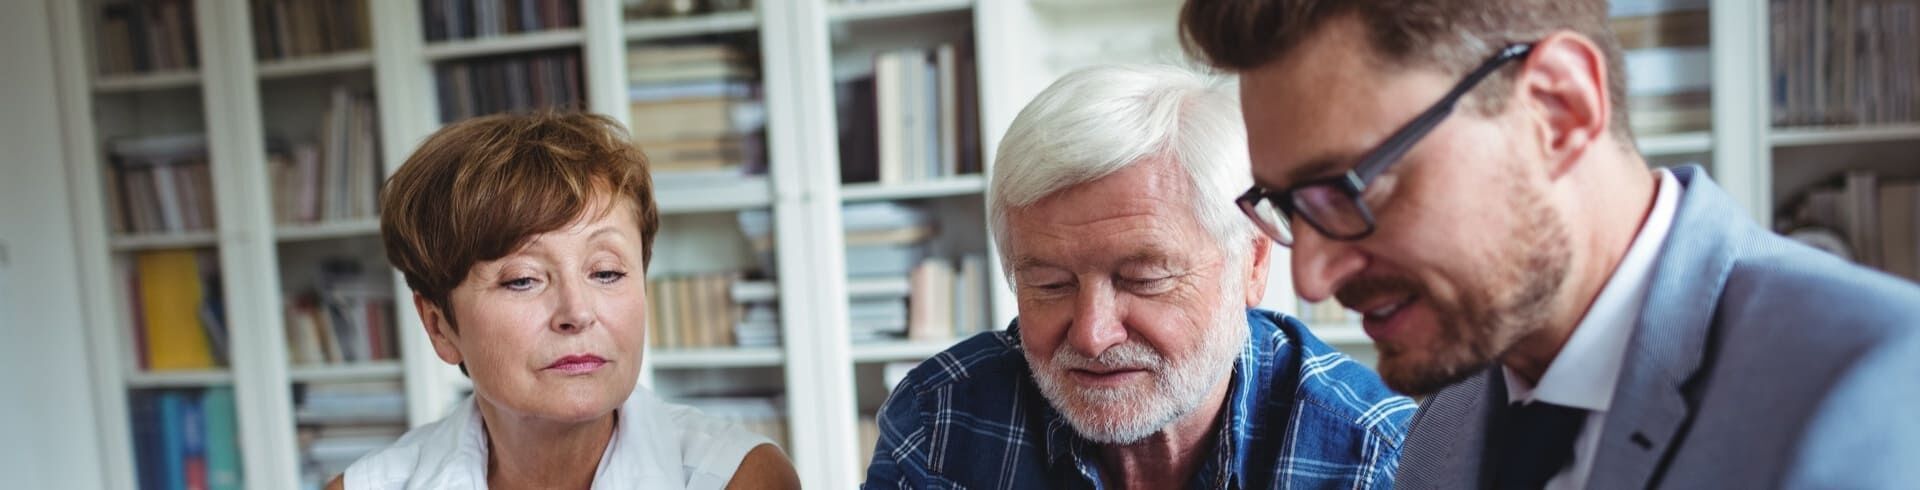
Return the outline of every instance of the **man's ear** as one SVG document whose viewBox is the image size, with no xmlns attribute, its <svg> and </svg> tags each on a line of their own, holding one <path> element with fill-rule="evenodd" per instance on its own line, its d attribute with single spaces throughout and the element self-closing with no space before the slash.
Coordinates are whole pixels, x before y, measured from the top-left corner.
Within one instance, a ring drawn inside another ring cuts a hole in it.
<svg viewBox="0 0 1920 490">
<path fill-rule="evenodd" d="M 1258 306 L 1263 300 L 1266 290 L 1266 285 L 1269 278 L 1269 271 L 1272 243 L 1262 232 L 1252 232 L 1253 237 L 1250 250 L 1250 259 L 1248 267 L 1244 292 L 1246 306 L 1250 308 Z"/>
<path fill-rule="evenodd" d="M 1536 42 L 1515 80 L 1519 102 L 1538 115 L 1532 120 L 1542 141 L 1541 147 L 1549 178 L 1557 179 L 1568 174 L 1594 142 L 1603 140 L 1610 127 L 1611 103 L 1607 80 L 1609 75 L 1606 57 L 1597 45 L 1582 35 L 1569 31 L 1558 31 Z"/>
<path fill-rule="evenodd" d="M 417 292 L 413 296 L 413 301 L 424 328 L 438 356 L 447 364 L 459 366 L 464 360 L 455 342 L 458 336 L 453 327 L 449 314 Z"/>
</svg>

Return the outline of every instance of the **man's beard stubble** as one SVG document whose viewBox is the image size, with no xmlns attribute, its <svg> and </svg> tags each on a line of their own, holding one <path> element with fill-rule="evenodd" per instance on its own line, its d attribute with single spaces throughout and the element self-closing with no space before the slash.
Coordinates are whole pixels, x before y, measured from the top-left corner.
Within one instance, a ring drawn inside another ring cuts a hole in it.
<svg viewBox="0 0 1920 490">
<path fill-rule="evenodd" d="M 1458 298 L 1438 298 L 1425 284 L 1406 276 L 1379 276 L 1359 278 L 1342 287 L 1335 297 L 1348 306 L 1382 295 L 1412 295 L 1434 311 L 1436 319 L 1431 345 L 1409 345 L 1387 342 L 1375 342 L 1380 356 L 1378 369 L 1385 383 L 1396 391 L 1413 396 L 1427 396 L 1476 374 L 1526 336 L 1543 328 L 1552 311 L 1550 307 L 1568 273 L 1570 259 L 1569 240 L 1566 228 L 1539 192 L 1516 182 L 1510 190 L 1510 204 L 1519 214 L 1519 224 L 1510 233 L 1496 256 L 1487 258 L 1494 270 L 1463 280 Z"/>
</svg>

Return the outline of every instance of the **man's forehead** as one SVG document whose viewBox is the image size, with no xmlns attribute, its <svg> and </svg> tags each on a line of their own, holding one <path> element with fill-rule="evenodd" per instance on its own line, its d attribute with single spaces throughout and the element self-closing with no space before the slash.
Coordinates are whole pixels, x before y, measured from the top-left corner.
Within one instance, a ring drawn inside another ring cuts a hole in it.
<svg viewBox="0 0 1920 490">
<path fill-rule="evenodd" d="M 1334 21 L 1304 41 L 1287 56 L 1241 75 L 1241 97 L 1244 117 L 1249 131 L 1249 149 L 1256 183 L 1270 188 L 1294 185 L 1308 179 L 1330 175 L 1348 167 L 1399 124 L 1389 119 L 1401 112 L 1415 113 L 1418 107 L 1401 111 L 1391 107 L 1401 100 L 1388 88 L 1395 77 L 1372 60 L 1372 54 L 1357 21 Z"/>
</svg>

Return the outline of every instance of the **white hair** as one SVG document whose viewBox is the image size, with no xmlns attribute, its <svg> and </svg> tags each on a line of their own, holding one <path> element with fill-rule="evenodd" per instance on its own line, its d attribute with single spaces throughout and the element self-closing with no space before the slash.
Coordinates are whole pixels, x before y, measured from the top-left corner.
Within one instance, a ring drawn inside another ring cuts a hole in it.
<svg viewBox="0 0 1920 490">
<path fill-rule="evenodd" d="M 1155 64 L 1121 64 L 1090 67 L 1070 72 L 1043 91 L 1016 116 L 999 147 L 987 193 L 991 228 L 1009 282 L 1013 279 L 1006 227 L 1009 213 L 1060 191 L 1105 177 L 1151 158 L 1170 158 L 1186 171 L 1193 186 L 1193 214 L 1234 264 L 1250 250 L 1252 227 L 1231 201 L 1252 185 L 1246 135 L 1233 86 L 1184 67 Z"/>
</svg>

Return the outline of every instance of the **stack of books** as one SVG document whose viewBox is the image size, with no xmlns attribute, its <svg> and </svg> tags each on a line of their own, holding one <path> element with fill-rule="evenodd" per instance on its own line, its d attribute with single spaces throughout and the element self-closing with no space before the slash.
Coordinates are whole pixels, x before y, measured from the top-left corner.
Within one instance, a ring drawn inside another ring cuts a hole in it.
<svg viewBox="0 0 1920 490">
<path fill-rule="evenodd" d="M 1920 121 L 1920 117 L 1920 58 L 1920 4 L 1909 0 L 1774 0 L 1770 2 L 1772 25 L 1771 61 L 1773 85 L 1773 112 L 1775 125 L 1853 125 Z"/>
<path fill-rule="evenodd" d="M 763 131 L 766 121 L 754 59 L 728 43 L 706 43 L 675 45 L 637 45 L 627 50 L 631 128 L 635 141 L 647 155 L 656 182 L 685 182 L 693 180 L 728 181 L 743 173 L 764 173 Z"/>
<path fill-rule="evenodd" d="M 530 54 L 456 61 L 439 64 L 435 67 L 437 91 L 442 122 L 450 122 L 482 115 L 547 108 L 566 110 L 584 107 L 584 92 L 579 50 L 570 49 Z"/>
<path fill-rule="evenodd" d="M 109 143 L 110 170 L 107 174 L 110 219 L 119 233 L 173 233 L 214 229 L 215 225 L 214 190 L 212 185 L 206 138 L 203 134 L 178 134 L 118 140 Z"/>
<path fill-rule="evenodd" d="M 974 68 L 969 47 L 962 44 L 942 44 L 933 48 L 905 48 L 876 53 L 870 72 L 837 75 L 842 182 L 875 182 L 889 184 L 925 181 L 980 172 Z"/>
<path fill-rule="evenodd" d="M 1911 280 L 1920 281 L 1920 180 L 1882 180 L 1876 173 L 1853 170 L 1831 184 L 1807 190 L 1787 212 L 1776 220 L 1776 230 L 1816 247 L 1855 261 Z"/>
<path fill-rule="evenodd" d="M 845 231 L 846 265 L 849 287 L 849 324 L 853 342 L 866 342 L 896 340 L 907 337 L 910 323 L 907 299 L 913 293 L 912 277 L 915 270 L 927 256 L 926 242 L 937 232 L 932 217 L 926 210 L 900 203 L 885 201 L 844 205 L 842 214 Z"/>
<path fill-rule="evenodd" d="M 443 41 L 497 36 L 505 34 L 577 27 L 580 21 L 579 0 L 420 0 L 423 26 L 428 41 Z"/>
<path fill-rule="evenodd" d="M 353 462 L 366 454 L 390 445 L 401 437 L 407 428 L 405 397 L 399 382 L 395 381 L 340 383 L 311 383 L 296 388 L 296 418 L 301 456 L 301 480 L 308 485 L 320 485 L 342 472 Z"/>
<path fill-rule="evenodd" d="M 1704 131 L 1711 127 L 1711 65 L 1708 2 L 1704 0 L 1620 0 L 1612 3 L 1610 25 L 1619 38 L 1625 55 L 1624 65 L 1628 88 L 1629 123 L 1635 133 L 1643 135 Z"/>
<path fill-rule="evenodd" d="M 198 66 L 198 52 L 195 25 L 194 0 L 148 0 L 136 2 L 118 2 L 104 3 L 100 6 L 98 30 L 99 69 L 102 74 L 127 74 L 190 69 Z"/>
<path fill-rule="evenodd" d="M 143 489 L 189 488 L 202 489 L 238 489 L 242 483 L 233 392 L 231 388 L 216 387 L 199 390 L 135 391 L 129 398 L 138 484 Z"/>
<path fill-rule="evenodd" d="M 283 59 L 322 54 L 366 49 L 370 44 L 369 2 L 360 0 L 349 1 L 327 0 L 253 0 L 251 10 L 256 56 L 262 60 Z"/>
<path fill-rule="evenodd" d="M 224 321 L 218 262 L 212 252 L 188 250 L 140 252 L 129 262 L 123 262 L 121 271 L 128 288 L 121 306 L 125 318 L 129 319 L 138 366 L 145 371 L 196 370 L 211 369 L 225 365 L 228 337 Z"/>
<path fill-rule="evenodd" d="M 708 416 L 738 424 L 743 428 L 767 437 L 780 447 L 787 447 L 789 429 L 784 398 L 779 396 L 697 396 L 675 399 L 671 402 L 696 408 Z"/>
<path fill-rule="evenodd" d="M 273 191 L 275 221 L 280 224 L 304 224 L 372 217 L 377 214 L 377 188 L 384 175 L 378 170 L 377 117 L 374 100 L 370 95 L 356 94 L 343 86 L 335 86 L 330 95 L 330 103 L 324 115 L 317 138 L 290 145 L 270 140 L 269 170 Z"/>
<path fill-rule="evenodd" d="M 734 327 L 734 337 L 736 344 L 741 347 L 776 347 L 781 345 L 781 338 L 777 292 L 777 288 L 772 281 L 743 281 L 732 284 L 732 296 L 740 311 Z"/>
</svg>

